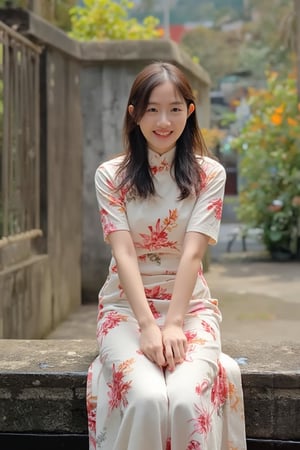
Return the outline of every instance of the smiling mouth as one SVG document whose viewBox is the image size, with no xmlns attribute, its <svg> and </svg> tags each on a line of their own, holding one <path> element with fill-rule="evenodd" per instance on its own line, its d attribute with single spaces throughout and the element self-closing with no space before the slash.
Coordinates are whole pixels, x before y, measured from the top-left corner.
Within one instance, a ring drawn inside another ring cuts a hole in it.
<svg viewBox="0 0 300 450">
<path fill-rule="evenodd" d="M 154 134 L 161 137 L 167 137 L 172 134 L 172 131 L 168 131 L 162 132 L 158 131 L 154 131 Z"/>
</svg>

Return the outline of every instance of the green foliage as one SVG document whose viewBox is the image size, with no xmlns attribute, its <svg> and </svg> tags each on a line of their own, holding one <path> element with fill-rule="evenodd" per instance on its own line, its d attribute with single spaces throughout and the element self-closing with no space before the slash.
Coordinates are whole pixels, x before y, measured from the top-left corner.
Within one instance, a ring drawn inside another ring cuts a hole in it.
<svg viewBox="0 0 300 450">
<path fill-rule="evenodd" d="M 300 212 L 300 116 L 296 88 L 296 81 L 293 76 L 283 79 L 279 79 L 276 73 L 269 73 L 267 81 L 267 88 L 263 91 L 251 91 L 249 101 L 253 114 L 239 137 L 232 143 L 241 156 L 240 173 L 243 181 L 240 193 L 240 203 L 238 214 L 240 220 L 251 227 L 261 227 L 264 232 L 264 241 L 268 249 L 272 252 L 278 249 L 295 254 L 299 248 L 299 238 L 297 230 Z"/>
<path fill-rule="evenodd" d="M 200 63 L 208 72 L 214 85 L 217 85 L 219 80 L 228 73 L 238 69 L 237 58 L 239 53 L 240 41 L 233 33 L 228 32 L 226 33 L 219 30 L 204 28 L 206 27 L 198 27 L 193 30 L 185 34 L 180 45 L 191 57 L 197 57 Z"/>
<path fill-rule="evenodd" d="M 237 119 L 236 114 L 235 112 L 227 111 L 222 114 L 222 117 L 220 121 L 220 125 L 225 128 L 228 128 L 231 124 L 235 123 Z"/>
<path fill-rule="evenodd" d="M 66 32 L 68 32 L 71 28 L 71 24 L 69 12 L 70 8 L 74 7 L 75 3 L 76 5 L 76 0 L 55 0 L 55 15 L 54 24 L 58 27 L 62 29 Z"/>
<path fill-rule="evenodd" d="M 154 16 L 149 16 L 144 19 L 143 23 L 139 23 L 136 18 L 129 18 L 129 10 L 133 7 L 133 3 L 127 0 L 120 0 L 119 2 L 111 0 L 84 0 L 84 6 L 74 6 L 70 11 L 71 24 L 72 28 L 70 34 L 71 37 L 81 41 L 96 40 L 106 40 L 143 39 L 153 39 L 161 36 L 161 31 L 157 28 L 159 21 Z"/>
<path fill-rule="evenodd" d="M 270 12 L 270 4 L 269 0 L 252 0 L 251 5 L 255 10 L 258 16 L 256 21 L 245 23 L 243 29 L 243 33 L 244 37 L 242 41 L 238 58 L 238 64 L 241 69 L 253 71 L 256 79 L 262 79 L 266 70 L 275 70 L 279 72 L 287 74 L 293 65 L 293 53 L 289 44 L 289 36 L 293 30 L 291 30 L 291 22 L 294 16 L 293 9 L 293 2 L 289 0 L 274 0 L 274 5 Z"/>
</svg>

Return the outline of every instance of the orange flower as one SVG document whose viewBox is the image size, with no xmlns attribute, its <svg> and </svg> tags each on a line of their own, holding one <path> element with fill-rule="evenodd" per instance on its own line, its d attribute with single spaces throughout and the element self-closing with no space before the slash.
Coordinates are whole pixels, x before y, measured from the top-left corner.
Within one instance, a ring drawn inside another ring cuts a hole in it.
<svg viewBox="0 0 300 450">
<path fill-rule="evenodd" d="M 156 31 L 157 37 L 163 37 L 165 33 L 165 32 L 163 28 L 159 27 Z"/>
<path fill-rule="evenodd" d="M 275 81 L 278 77 L 278 72 L 272 71 L 267 74 L 269 80 L 271 81 Z"/>
<path fill-rule="evenodd" d="M 275 114 L 281 114 L 283 113 L 285 108 L 283 104 L 280 105 L 280 106 L 275 109 Z"/>
<path fill-rule="evenodd" d="M 279 126 L 277 125 L 281 125 L 282 121 L 282 115 L 280 114 L 274 113 L 271 117 L 271 121 L 274 125 Z"/>
<path fill-rule="evenodd" d="M 298 122 L 294 119 L 290 117 L 289 118 L 288 116 L 287 121 L 290 126 L 294 126 L 298 125 Z"/>
<path fill-rule="evenodd" d="M 248 95 L 252 97 L 253 96 L 262 94 L 261 93 L 261 91 L 252 87 L 248 87 Z"/>
</svg>

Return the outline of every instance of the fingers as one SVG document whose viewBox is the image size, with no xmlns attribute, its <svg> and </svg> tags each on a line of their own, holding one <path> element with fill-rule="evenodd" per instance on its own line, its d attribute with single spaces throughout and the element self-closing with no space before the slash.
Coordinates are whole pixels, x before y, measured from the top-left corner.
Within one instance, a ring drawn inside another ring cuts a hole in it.
<svg viewBox="0 0 300 450">
<path fill-rule="evenodd" d="M 152 362 L 156 364 L 161 367 L 167 366 L 166 365 L 166 360 L 163 352 L 161 348 L 160 350 L 158 350 L 146 353 L 145 351 L 143 352 L 146 357 Z"/>
<path fill-rule="evenodd" d="M 140 341 L 140 349 L 149 360 L 161 367 L 165 366 L 166 362 L 163 350 L 162 334 L 160 328 L 155 324 L 149 324 L 151 325 L 141 330 Z"/>
<path fill-rule="evenodd" d="M 165 367 L 167 366 L 170 371 L 174 370 L 176 366 L 184 361 L 187 349 L 187 339 L 180 327 L 170 327 L 162 331 L 157 327 L 149 327 L 151 328 L 142 330 L 141 335 L 140 348 L 144 355 L 151 361 L 161 367 Z"/>
<path fill-rule="evenodd" d="M 163 351 L 162 347 L 157 353 L 156 351 L 155 363 L 161 367 L 164 367 L 166 364 L 166 360 Z"/>
<path fill-rule="evenodd" d="M 172 371 L 175 369 L 175 362 L 173 354 L 173 350 L 171 345 L 165 345 L 165 356 L 167 365 L 169 370 Z"/>
<path fill-rule="evenodd" d="M 175 334 L 173 329 L 171 333 L 166 330 L 165 329 L 163 338 L 164 346 L 164 352 L 168 368 L 172 371 L 175 369 L 176 364 L 179 364 L 183 362 L 185 358 L 187 349 L 187 341 L 186 337 L 182 331 L 183 330 L 176 330 Z"/>
<path fill-rule="evenodd" d="M 183 342 L 178 342 L 180 343 L 173 344 L 169 344 L 165 345 L 165 356 L 168 367 L 171 372 L 175 369 L 176 364 L 180 364 L 184 361 L 186 352 L 185 347 Z"/>
<path fill-rule="evenodd" d="M 143 351 L 144 355 L 152 362 L 156 364 L 161 367 L 167 366 L 170 371 L 172 371 L 175 369 L 176 365 L 181 363 L 184 361 L 186 352 L 186 344 L 182 342 L 177 344 L 166 344 L 163 351 L 162 347 L 154 349 L 155 348 L 148 349 Z"/>
</svg>

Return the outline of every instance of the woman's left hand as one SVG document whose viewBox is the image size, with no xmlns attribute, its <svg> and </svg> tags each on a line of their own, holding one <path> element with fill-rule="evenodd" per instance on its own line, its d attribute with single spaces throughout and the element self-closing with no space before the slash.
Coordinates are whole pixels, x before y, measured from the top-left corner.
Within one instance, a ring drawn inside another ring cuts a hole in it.
<svg viewBox="0 0 300 450">
<path fill-rule="evenodd" d="M 168 369 L 172 372 L 175 368 L 176 364 L 182 363 L 184 361 L 187 349 L 187 339 L 183 331 L 181 326 L 173 324 L 167 324 L 162 331 L 162 337 L 164 348 L 164 352 Z"/>
</svg>

